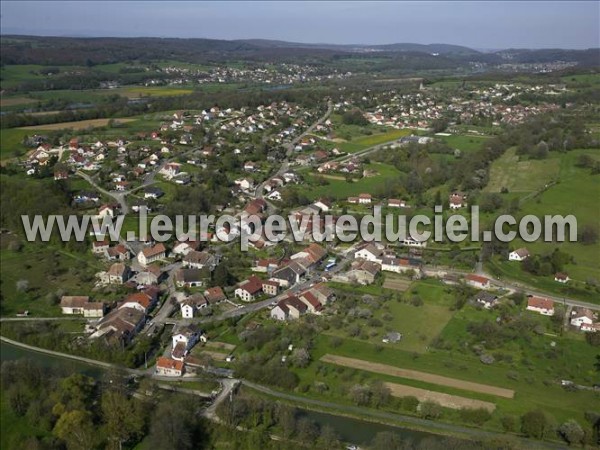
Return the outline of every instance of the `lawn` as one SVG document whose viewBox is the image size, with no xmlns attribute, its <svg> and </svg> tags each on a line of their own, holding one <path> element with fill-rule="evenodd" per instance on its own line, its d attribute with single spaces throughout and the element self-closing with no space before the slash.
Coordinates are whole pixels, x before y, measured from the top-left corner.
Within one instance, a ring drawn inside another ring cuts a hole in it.
<svg viewBox="0 0 600 450">
<path fill-rule="evenodd" d="M 451 147 L 455 148 L 467 153 L 475 151 L 480 149 L 483 143 L 490 139 L 489 137 L 480 136 L 464 135 L 452 135 L 450 136 L 436 136 L 436 140 L 438 138 L 444 142 Z"/>
<path fill-rule="evenodd" d="M 3 296 L 2 307 L 2 315 L 11 316 L 22 310 L 29 310 L 32 316 L 53 316 L 60 315 L 60 310 L 54 302 L 48 298 L 48 294 L 56 294 L 59 290 L 68 295 L 89 295 L 93 286 L 93 274 L 103 269 L 103 265 L 89 253 L 84 254 L 74 253 L 48 245 L 26 244 L 22 250 L 18 252 L 3 248 L 0 252 L 1 280 L 1 291 Z M 26 290 L 17 290 L 17 282 L 25 280 L 28 285 Z"/>
<path fill-rule="evenodd" d="M 400 172 L 392 166 L 380 163 L 371 163 L 364 168 L 377 172 L 377 175 L 370 177 L 364 177 L 356 181 L 350 183 L 345 180 L 328 180 L 328 184 L 320 186 L 316 184 L 316 176 L 311 174 L 307 176 L 307 184 L 301 186 L 301 190 L 311 199 L 315 199 L 322 196 L 326 196 L 338 199 L 346 199 L 350 196 L 356 196 L 361 193 L 370 193 L 374 196 L 384 186 L 387 180 L 394 180 L 400 176 Z"/>
<path fill-rule="evenodd" d="M 526 366 L 518 359 L 512 364 L 502 362 L 489 366 L 483 365 L 471 351 L 456 346 L 450 351 L 430 349 L 422 354 L 400 350 L 389 346 L 378 347 L 369 342 L 352 339 L 342 339 L 342 344 L 331 347 L 331 336 L 321 335 L 311 355 L 314 361 L 328 353 L 411 369 L 516 390 L 515 399 L 507 399 L 469 392 L 468 398 L 492 401 L 497 405 L 496 418 L 508 413 L 518 415 L 536 408 L 542 408 L 554 416 L 559 423 L 573 417 L 581 423 L 585 422 L 583 411 L 600 407 L 600 402 L 596 395 L 585 391 L 567 392 L 555 381 L 560 378 L 578 380 L 591 377 L 594 352 L 583 342 L 571 339 L 559 340 L 560 357 L 551 364 L 542 356 L 549 348 L 551 339 L 545 336 L 539 337 L 539 342 L 529 353 L 538 355 L 531 365 Z M 406 385 L 457 395 L 465 395 L 465 391 L 418 381 L 373 374 L 348 368 L 343 372 L 331 370 L 327 372 L 316 370 L 320 363 L 316 363 L 300 372 L 303 383 L 325 382 L 329 387 L 330 395 L 347 398 L 340 385 L 347 383 L 349 374 L 358 374 L 358 382 L 364 383 L 371 379 L 379 379 L 383 381 L 399 382 Z M 458 329 L 464 332 L 465 322 L 459 323 L 457 328 L 453 319 L 443 332 L 443 336 Z M 419 323 L 424 329 L 429 325 L 426 320 Z M 511 379 L 506 375 L 516 373 L 516 379 Z M 491 423 L 491 428 L 499 425 Z"/>
<path fill-rule="evenodd" d="M 11 129 L 3 129 L 0 133 L 0 159 L 3 160 L 25 154 L 29 149 L 23 145 L 23 137 L 35 134 L 28 130 L 18 129 L 13 128 Z"/>
<path fill-rule="evenodd" d="M 508 150 L 492 164 L 490 172 L 490 180 L 485 190 L 487 192 L 500 192 L 503 188 L 507 188 L 509 192 L 527 193 L 536 191 L 543 188 L 545 184 L 556 179 L 558 177 L 560 169 L 560 157 L 555 153 L 543 160 L 531 160 L 527 159 L 521 160 L 514 147 Z"/>
<path fill-rule="evenodd" d="M 110 121 L 114 121 L 117 125 L 134 121 L 137 119 L 131 118 L 118 118 L 116 119 L 94 119 L 78 121 L 56 123 L 23 127 L 19 128 L 22 130 L 36 130 L 47 131 L 67 129 L 78 130 L 83 130 L 91 128 L 95 128 L 104 127 L 108 125 Z"/>
<path fill-rule="evenodd" d="M 539 196 L 527 196 L 521 205 L 521 215 L 532 214 L 541 218 L 545 215 L 575 215 L 579 229 L 586 226 L 594 226 L 600 235 L 600 210 L 597 205 L 600 197 L 600 178 L 596 175 L 592 175 L 589 169 L 580 168 L 576 166 L 578 157 L 582 154 L 596 155 L 593 150 L 574 150 L 564 154 L 552 154 L 551 159 L 536 162 L 540 168 L 547 162 L 553 169 L 554 177 L 558 182 L 542 192 Z M 565 267 L 571 278 L 583 282 L 590 278 L 600 279 L 600 243 L 589 245 L 577 242 L 552 243 L 541 240 L 530 243 L 518 239 L 511 243 L 511 248 L 518 248 L 525 245 L 533 254 L 547 254 L 558 248 L 573 256 L 574 262 Z M 537 178 L 537 184 L 550 180 L 542 175 L 538 178 L 535 173 L 530 173 L 531 178 Z M 556 287 L 555 291 L 559 292 L 563 289 L 552 281 L 552 285 Z M 533 181 L 527 183 L 533 186 Z"/>
</svg>

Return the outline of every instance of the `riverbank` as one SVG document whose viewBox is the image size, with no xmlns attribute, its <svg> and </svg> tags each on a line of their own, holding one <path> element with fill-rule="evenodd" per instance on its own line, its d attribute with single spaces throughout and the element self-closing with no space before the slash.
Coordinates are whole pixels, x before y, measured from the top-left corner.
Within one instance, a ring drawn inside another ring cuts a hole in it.
<svg viewBox="0 0 600 450">
<path fill-rule="evenodd" d="M 336 418 L 343 418 L 358 422 L 361 427 L 382 426 L 401 434 L 411 435 L 422 438 L 429 437 L 450 437 L 466 440 L 483 440 L 501 439 L 506 440 L 507 435 L 499 433 L 465 427 L 382 411 L 376 411 L 349 405 L 341 405 L 277 391 L 265 386 L 242 380 L 244 386 L 260 394 L 291 405 L 301 410 L 323 414 Z M 66 359 L 78 364 L 103 370 L 118 370 L 129 374 L 151 376 L 154 380 L 163 381 L 192 382 L 197 381 L 198 377 L 180 378 L 176 379 L 152 376 L 152 370 L 129 369 L 117 365 L 87 358 L 49 350 L 33 346 L 0 336 L 0 342 L 3 346 L 8 345 L 40 356 L 45 355 L 51 358 Z M 518 436 L 511 435 L 509 439 L 525 448 L 539 448 L 566 449 L 567 447 L 556 443 L 532 441 Z M 168 389 L 185 393 L 188 389 L 176 387 Z M 6 359 L 2 351 L 2 360 Z"/>
</svg>

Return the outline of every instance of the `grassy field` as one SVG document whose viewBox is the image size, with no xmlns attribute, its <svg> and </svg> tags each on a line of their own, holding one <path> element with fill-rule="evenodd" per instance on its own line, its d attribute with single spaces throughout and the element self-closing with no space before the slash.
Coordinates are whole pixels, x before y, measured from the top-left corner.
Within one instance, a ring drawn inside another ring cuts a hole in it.
<svg viewBox="0 0 600 450">
<path fill-rule="evenodd" d="M 454 378 L 430 374 L 425 372 L 404 369 L 384 364 L 380 364 L 357 359 L 327 354 L 320 358 L 320 361 L 377 373 L 403 378 L 423 381 L 428 383 L 492 395 L 508 398 L 514 398 L 514 391 L 509 389 L 500 388 L 484 384 L 469 382 Z"/>
<path fill-rule="evenodd" d="M 490 139 L 489 137 L 466 135 L 453 135 L 449 136 L 436 136 L 436 138 L 441 140 L 451 147 L 461 150 L 463 152 L 467 153 L 475 151 L 479 149 L 483 143 Z"/>
<path fill-rule="evenodd" d="M 0 99 L 0 108 L 8 107 L 13 106 L 17 106 L 35 103 L 37 100 L 21 96 L 13 97 L 6 97 L 2 96 Z"/>
<path fill-rule="evenodd" d="M 93 128 L 106 127 L 111 120 L 117 123 L 126 123 L 135 121 L 137 119 L 131 118 L 120 118 L 116 119 L 94 119 L 78 121 L 47 124 L 23 127 L 19 128 L 22 130 L 36 130 L 47 131 L 67 129 L 78 130 L 83 130 Z"/>
<path fill-rule="evenodd" d="M 349 196 L 355 196 L 361 193 L 370 193 L 375 195 L 379 188 L 383 186 L 387 180 L 392 180 L 400 177 L 400 172 L 392 166 L 380 163 L 371 163 L 364 168 L 377 172 L 377 175 L 360 179 L 350 183 L 345 180 L 330 180 L 328 185 L 318 186 L 315 180 L 316 176 L 312 174 L 307 175 L 307 183 L 300 189 L 311 199 L 315 199 L 324 196 L 329 196 L 338 199 L 345 199 Z"/>
<path fill-rule="evenodd" d="M 512 148 L 505 152 L 505 154 L 493 163 L 490 172 L 490 180 L 485 190 L 487 192 L 500 192 L 502 188 L 506 188 L 511 192 L 528 193 L 543 188 L 545 184 L 557 178 L 560 170 L 560 156 L 555 153 L 551 155 L 548 159 L 540 160 L 520 160 L 520 158 L 516 153 L 516 149 Z"/>
<path fill-rule="evenodd" d="M 400 342 L 383 344 L 387 347 L 404 351 L 422 353 L 426 351 L 431 342 L 443 329 L 452 317 L 453 313 L 449 308 L 453 303 L 453 297 L 444 285 L 435 280 L 427 280 L 414 283 L 411 288 L 401 296 L 404 301 L 390 300 L 386 302 L 379 308 L 373 310 L 373 317 L 381 321 L 384 326 L 379 328 L 369 326 L 369 321 L 364 319 L 356 319 L 356 323 L 368 334 L 367 342 L 382 345 L 382 339 L 389 330 L 403 334 Z M 374 295 L 381 294 L 381 288 L 376 286 L 358 288 L 361 294 Z M 331 329 L 326 333 L 343 337 L 349 336 L 344 329 Z M 414 306 L 408 302 L 417 295 L 424 303 L 420 306 Z M 355 293 L 357 292 L 356 288 L 345 285 L 335 285 L 339 289 Z M 361 336 L 351 338 L 362 341 Z M 386 320 L 386 316 L 392 319 Z M 426 328 L 422 325 L 426 323 Z"/>
<path fill-rule="evenodd" d="M 513 187 L 522 192 L 521 215 L 532 214 L 539 217 L 546 215 L 573 215 L 577 218 L 578 228 L 588 225 L 594 226 L 600 234 L 600 210 L 597 202 L 600 197 L 600 177 L 591 174 L 589 169 L 576 167 L 578 157 L 582 154 L 588 154 L 596 158 L 600 157 L 594 150 L 574 150 L 563 154 L 552 154 L 548 160 L 534 161 L 534 169 L 520 175 L 522 169 L 506 163 L 509 159 L 514 160 L 514 156 L 502 156 L 503 162 L 497 161 L 492 167 L 492 181 L 488 187 L 494 183 L 497 187 L 499 178 L 511 178 L 511 173 L 518 173 L 513 179 Z M 584 282 L 590 277 L 600 279 L 600 243 L 587 245 L 577 242 L 568 242 L 562 243 L 538 241 L 530 243 L 518 239 L 510 244 L 512 248 L 527 247 L 533 254 L 547 254 L 558 248 L 573 256 L 575 262 L 567 265 L 565 269 L 573 279 Z M 558 182 L 536 196 L 527 194 L 527 188 L 532 190 L 543 186 L 552 179 Z M 502 263 L 507 276 L 515 266 Z M 552 281 L 547 287 L 554 287 L 557 292 L 564 289 Z"/>
<path fill-rule="evenodd" d="M 2 303 L 2 314 L 11 316 L 22 310 L 29 310 L 32 316 L 51 316 L 60 315 L 60 308 L 46 296 L 62 291 L 68 295 L 89 295 L 93 286 L 93 274 L 103 269 L 103 265 L 90 254 L 83 254 L 73 253 L 47 245 L 41 246 L 33 244 L 27 244 L 20 252 L 4 249 L 0 250 L 1 280 L 1 288 L 4 299 Z M 18 290 L 17 283 L 22 280 L 26 280 L 28 286 L 26 290 Z"/>
</svg>

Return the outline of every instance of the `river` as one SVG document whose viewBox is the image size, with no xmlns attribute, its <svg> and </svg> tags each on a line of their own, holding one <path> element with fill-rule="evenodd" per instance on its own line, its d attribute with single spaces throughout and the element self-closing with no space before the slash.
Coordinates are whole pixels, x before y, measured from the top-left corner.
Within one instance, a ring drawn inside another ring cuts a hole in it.
<svg viewBox="0 0 600 450">
<path fill-rule="evenodd" d="M 331 426 L 343 441 L 359 445 L 365 445 L 371 442 L 377 433 L 386 431 L 396 433 L 404 440 L 408 440 L 417 443 L 426 438 L 431 438 L 437 436 L 429 433 L 417 431 L 345 417 L 298 408 L 300 417 L 305 417 L 317 423 L 321 426 L 326 425 Z M 106 369 L 80 362 L 49 355 L 18 347 L 4 342 L 0 342 L 0 361 L 28 358 L 45 367 L 54 367 L 73 372 L 79 372 L 91 377 L 100 378 Z"/>
</svg>

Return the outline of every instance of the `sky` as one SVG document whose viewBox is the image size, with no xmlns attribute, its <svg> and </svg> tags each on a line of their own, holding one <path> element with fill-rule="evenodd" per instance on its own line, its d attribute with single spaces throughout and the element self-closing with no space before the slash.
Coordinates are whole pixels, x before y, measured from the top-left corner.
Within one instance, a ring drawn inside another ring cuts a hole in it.
<svg viewBox="0 0 600 450">
<path fill-rule="evenodd" d="M 580 48 L 600 47 L 600 1 L 455 1 L 383 1 L 330 1 L 298 2 L 286 1 L 211 1 L 205 2 L 181 1 L 27 1 L 3 0 L 0 4 L 0 27 L 2 34 L 19 34 L 90 37 L 101 36 L 133 37 L 137 36 L 230 39 L 272 39 L 308 43 L 357 44 L 421 43 L 440 43 L 462 45 L 478 49 L 524 48 Z"/>
</svg>

